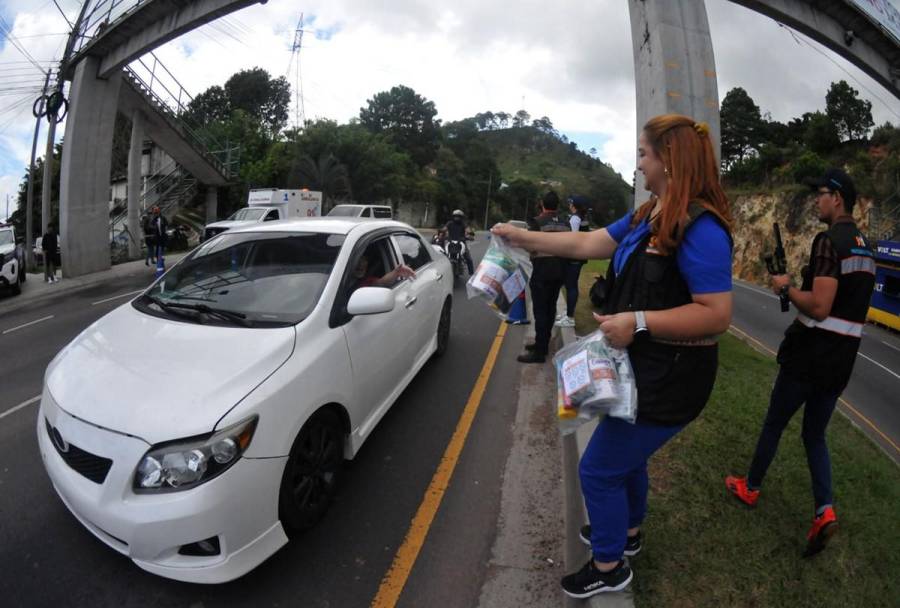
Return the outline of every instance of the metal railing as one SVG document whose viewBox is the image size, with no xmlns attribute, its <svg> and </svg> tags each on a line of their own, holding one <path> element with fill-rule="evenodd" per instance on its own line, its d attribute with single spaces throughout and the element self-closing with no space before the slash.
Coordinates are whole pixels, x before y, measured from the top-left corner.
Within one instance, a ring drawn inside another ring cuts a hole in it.
<svg viewBox="0 0 900 608">
<path fill-rule="evenodd" d="M 146 56 L 133 62 L 124 69 L 126 76 L 150 102 L 153 107 L 176 125 L 178 130 L 193 144 L 195 149 L 227 179 L 235 178 L 237 171 L 234 163 L 235 153 L 234 147 L 222 144 L 204 129 L 202 125 L 191 117 L 189 106 L 193 98 L 164 64 L 151 52 Z"/>
<path fill-rule="evenodd" d="M 167 215 L 173 206 L 180 206 L 192 198 L 197 190 L 197 180 L 173 161 L 164 166 L 163 170 L 147 179 L 139 204 L 142 213 L 155 206 L 159 207 L 163 214 Z M 113 242 L 120 240 L 121 236 L 127 229 L 127 204 L 125 209 L 112 216 L 110 220 L 110 235 Z"/>
<path fill-rule="evenodd" d="M 126 17 L 131 12 L 150 0 L 95 0 L 87 11 L 79 29 L 73 51 L 78 52 L 91 41 L 111 26 L 116 21 Z M 89 2 L 92 0 L 84 0 Z"/>
</svg>

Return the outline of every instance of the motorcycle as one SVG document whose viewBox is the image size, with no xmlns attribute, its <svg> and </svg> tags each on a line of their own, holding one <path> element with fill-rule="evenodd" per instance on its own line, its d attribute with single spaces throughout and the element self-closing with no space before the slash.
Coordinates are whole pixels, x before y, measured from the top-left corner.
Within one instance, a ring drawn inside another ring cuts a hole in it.
<svg viewBox="0 0 900 608">
<path fill-rule="evenodd" d="M 445 244 L 445 253 L 451 262 L 454 277 L 462 277 L 466 264 L 465 257 L 466 245 L 463 241 L 449 240 Z"/>
</svg>

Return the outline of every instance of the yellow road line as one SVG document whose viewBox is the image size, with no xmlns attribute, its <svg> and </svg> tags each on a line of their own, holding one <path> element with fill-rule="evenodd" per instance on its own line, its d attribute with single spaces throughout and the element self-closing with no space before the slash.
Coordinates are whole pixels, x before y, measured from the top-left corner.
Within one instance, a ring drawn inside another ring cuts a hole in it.
<svg viewBox="0 0 900 608">
<path fill-rule="evenodd" d="M 845 399 L 840 396 L 839 402 L 857 416 L 861 420 L 865 423 L 900 454 L 900 446 L 896 443 L 883 432 L 871 421 Z M 757 339 L 746 332 L 731 324 L 730 329 L 742 337 L 748 339 L 773 356 L 777 356 L 776 352 L 769 348 Z"/>
<path fill-rule="evenodd" d="M 420 551 L 448 486 L 487 386 L 508 326 L 502 322 L 452 437 L 419 507 L 401 546 L 398 550 L 390 568 L 382 580 L 377 594 L 371 604 L 371 608 L 392 608 L 396 605 Z"/>
</svg>

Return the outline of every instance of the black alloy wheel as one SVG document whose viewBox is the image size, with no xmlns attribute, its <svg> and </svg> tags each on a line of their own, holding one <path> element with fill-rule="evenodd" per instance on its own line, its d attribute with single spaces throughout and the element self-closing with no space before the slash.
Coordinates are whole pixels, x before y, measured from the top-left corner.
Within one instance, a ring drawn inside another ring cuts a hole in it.
<svg viewBox="0 0 900 608">
<path fill-rule="evenodd" d="M 336 414 L 327 410 L 322 410 L 313 415 L 301 429 L 292 447 L 282 479 L 279 500 L 279 518 L 289 534 L 303 531 L 315 525 L 326 512 L 335 494 L 343 465 L 344 430 Z"/>
<path fill-rule="evenodd" d="M 436 334 L 437 338 L 437 347 L 434 355 L 438 357 L 442 356 L 446 351 L 449 345 L 451 322 L 451 302 L 448 298 L 445 302 L 442 309 Z"/>
</svg>

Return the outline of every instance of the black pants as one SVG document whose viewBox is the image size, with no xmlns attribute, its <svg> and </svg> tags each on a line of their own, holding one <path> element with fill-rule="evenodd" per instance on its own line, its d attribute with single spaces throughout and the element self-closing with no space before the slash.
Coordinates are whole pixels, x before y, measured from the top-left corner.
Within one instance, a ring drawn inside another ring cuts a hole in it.
<svg viewBox="0 0 900 608">
<path fill-rule="evenodd" d="M 549 280 L 543 279 L 536 279 L 532 277 L 529 283 L 531 291 L 536 337 L 535 342 L 535 352 L 546 355 L 549 349 L 549 343 L 556 316 L 556 304 L 560 291 L 564 283 L 563 278 Z"/>
<path fill-rule="evenodd" d="M 580 262 L 567 262 L 565 268 L 565 283 L 566 293 L 567 317 L 574 318 L 575 311 L 579 295 L 579 280 L 581 269 L 584 263 Z"/>
</svg>

